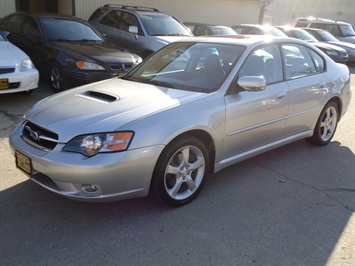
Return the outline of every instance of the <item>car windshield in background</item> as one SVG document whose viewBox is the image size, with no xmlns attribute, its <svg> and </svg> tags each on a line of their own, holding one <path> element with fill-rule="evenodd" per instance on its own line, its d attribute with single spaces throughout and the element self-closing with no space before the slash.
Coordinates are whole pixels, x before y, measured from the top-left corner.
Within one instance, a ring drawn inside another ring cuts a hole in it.
<svg viewBox="0 0 355 266">
<path fill-rule="evenodd" d="M 91 28 L 89 26 L 79 22 L 70 20 L 50 18 L 42 19 L 42 23 L 45 29 L 45 31 L 49 41 L 83 41 L 81 40 L 90 41 L 103 41 L 103 39 Z"/>
<path fill-rule="evenodd" d="M 199 43 L 185 42 L 177 42 L 169 45 L 156 53 L 147 60 L 142 63 L 135 69 L 126 75 L 123 79 L 160 86 L 184 90 L 203 92 L 207 93 L 217 90 L 240 57 L 245 49 L 245 46 L 240 46 L 224 44 Z"/>
<path fill-rule="evenodd" d="M 306 41 L 307 42 L 318 42 L 318 41 L 314 36 L 309 33 L 305 31 L 300 30 L 297 30 L 293 31 L 291 35 L 288 36 L 293 37 Z M 295 36 L 292 36 L 293 35 Z"/>
<path fill-rule="evenodd" d="M 355 32 L 351 26 L 349 25 L 340 25 L 340 28 L 344 36 L 355 36 Z"/>
<path fill-rule="evenodd" d="M 151 15 L 141 14 L 139 16 L 148 34 L 152 36 L 191 36 L 191 35 L 186 28 L 181 25 L 180 23 L 170 16 L 160 15 Z"/>
<path fill-rule="evenodd" d="M 0 32 L 0 41 L 6 41 L 6 40 L 2 34 Z"/>
<path fill-rule="evenodd" d="M 211 30 L 213 35 L 233 35 L 237 34 L 234 30 L 228 27 L 211 26 Z"/>
<path fill-rule="evenodd" d="M 328 32 L 324 30 L 325 31 L 321 30 L 323 31 L 320 31 L 317 33 L 321 36 L 322 40 L 326 42 L 331 41 L 339 41 L 338 39 L 333 36 L 333 35 Z"/>
</svg>

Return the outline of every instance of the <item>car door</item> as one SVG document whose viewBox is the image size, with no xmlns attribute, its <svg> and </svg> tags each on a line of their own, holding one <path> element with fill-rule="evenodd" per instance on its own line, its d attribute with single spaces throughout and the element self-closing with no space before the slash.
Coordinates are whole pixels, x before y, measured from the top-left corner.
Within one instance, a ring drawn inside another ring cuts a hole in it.
<svg viewBox="0 0 355 266">
<path fill-rule="evenodd" d="M 258 76 L 263 75 L 267 81 L 267 85 L 265 89 L 260 91 L 248 91 L 241 88 L 237 92 L 231 93 L 225 96 L 226 112 L 226 136 L 224 146 L 224 154 L 225 158 L 232 157 L 278 140 L 285 136 L 285 128 L 287 120 L 288 107 L 290 99 L 288 86 L 287 82 L 283 80 L 283 69 L 280 51 L 277 45 L 268 45 L 257 49 L 250 54 L 242 66 L 238 74 L 237 79 L 243 76 Z"/>
<path fill-rule="evenodd" d="M 327 80 L 323 73 L 325 66 L 324 60 L 321 55 L 309 48 L 302 45 L 292 44 L 282 44 L 282 51 L 286 64 L 285 73 L 288 85 L 290 89 L 289 110 L 286 132 L 287 135 L 291 135 L 312 129 L 317 118 L 323 105 L 323 101 L 326 94 L 331 85 L 327 83 Z"/>
</svg>

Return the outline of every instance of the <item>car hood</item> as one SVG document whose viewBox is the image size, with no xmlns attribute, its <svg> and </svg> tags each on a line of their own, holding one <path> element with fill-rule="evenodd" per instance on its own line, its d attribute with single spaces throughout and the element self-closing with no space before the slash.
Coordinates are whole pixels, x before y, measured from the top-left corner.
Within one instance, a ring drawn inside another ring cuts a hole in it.
<svg viewBox="0 0 355 266">
<path fill-rule="evenodd" d="M 105 132 L 112 132 L 129 123 L 165 109 L 180 105 L 187 101 L 202 97 L 205 93 L 192 92 L 162 87 L 134 82 L 114 78 L 80 87 L 51 96 L 39 102 L 31 109 L 26 114 L 26 119 L 42 127 L 50 130 L 58 134 L 60 142 L 66 142 L 78 135 L 90 133 Z"/>
<path fill-rule="evenodd" d="M 103 62 L 109 63 L 118 61 L 122 63 L 135 62 L 139 59 L 138 55 L 120 49 L 108 43 L 98 42 L 51 42 L 50 45 L 59 50 L 64 51 L 70 54 L 75 54 L 76 56 L 80 56 L 80 58 L 92 58 L 96 60 L 99 60 Z"/>
<path fill-rule="evenodd" d="M 346 50 L 348 49 L 352 49 L 355 50 L 355 44 L 345 42 L 339 41 L 332 41 L 328 43 L 341 47 Z"/>
<path fill-rule="evenodd" d="M 9 42 L 1 41 L 0 44 L 0 66 L 12 67 L 17 66 L 22 63 L 21 62 L 21 61 L 29 57 L 21 50 Z"/>
<path fill-rule="evenodd" d="M 163 43 L 168 44 L 175 41 L 181 40 L 183 38 L 189 38 L 191 37 L 183 36 L 155 36 L 159 41 Z"/>
<path fill-rule="evenodd" d="M 345 52 L 347 52 L 342 48 L 340 47 L 329 43 L 321 42 L 317 42 L 315 43 L 311 43 L 315 46 L 319 48 L 322 48 L 327 50 L 331 50 L 344 53 Z"/>
</svg>

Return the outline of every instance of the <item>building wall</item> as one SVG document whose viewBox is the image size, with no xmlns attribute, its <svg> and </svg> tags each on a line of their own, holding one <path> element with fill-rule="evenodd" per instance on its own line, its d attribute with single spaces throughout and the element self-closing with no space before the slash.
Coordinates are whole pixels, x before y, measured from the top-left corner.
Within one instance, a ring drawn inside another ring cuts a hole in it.
<svg viewBox="0 0 355 266">
<path fill-rule="evenodd" d="M 0 18 L 1 18 L 15 11 L 16 9 L 16 5 L 15 0 L 0 0 Z"/>
<path fill-rule="evenodd" d="M 76 10 L 76 16 L 87 19 L 96 8 L 105 4 L 108 2 L 112 4 L 147 6 L 156 8 L 163 12 L 169 13 L 181 21 L 186 21 L 207 23 L 225 25 L 230 26 L 241 23 L 257 23 L 259 19 L 259 15 L 262 4 L 260 1 L 246 0 L 248 1 L 228 0 L 147 0 L 113 0 L 109 1 L 105 0 L 93 0 L 89 1 L 85 0 L 75 0 Z"/>
<path fill-rule="evenodd" d="M 163 12 L 169 13 L 181 21 L 199 22 L 231 26 L 242 23 L 258 23 L 259 19 L 260 10 L 263 4 L 263 1 L 253 0 L 109 0 L 74 0 L 75 16 L 87 20 L 94 10 L 107 3 L 115 4 L 145 6 L 156 8 Z M 16 11 L 15 0 L 0 0 L 0 18 Z M 58 13 L 73 14 L 72 0 L 58 0 Z M 41 10 L 40 5 L 44 5 L 44 1 L 52 1 L 50 0 L 29 0 L 32 10 Z"/>
<path fill-rule="evenodd" d="M 348 22 L 355 26 L 355 0 L 275 0 L 271 5 L 267 7 L 267 11 L 265 13 L 268 17 L 272 17 L 272 25 L 279 25 L 292 24 L 296 18 L 301 17 L 309 17 L 309 16 L 339 20 L 343 20 Z"/>
</svg>

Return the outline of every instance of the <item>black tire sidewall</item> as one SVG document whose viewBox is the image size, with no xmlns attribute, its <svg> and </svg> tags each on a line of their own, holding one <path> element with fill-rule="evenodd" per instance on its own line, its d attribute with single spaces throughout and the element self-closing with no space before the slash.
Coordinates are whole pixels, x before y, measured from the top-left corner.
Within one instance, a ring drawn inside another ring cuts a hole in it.
<svg viewBox="0 0 355 266">
<path fill-rule="evenodd" d="M 315 126 L 314 132 L 312 137 L 308 139 L 309 142 L 313 144 L 318 146 L 322 146 L 327 144 L 331 141 L 335 134 L 337 127 L 339 119 L 339 113 L 338 104 L 334 101 L 329 101 L 323 109 L 317 121 L 316 128 Z M 330 138 L 329 140 L 325 141 L 321 138 L 321 124 L 325 114 L 328 109 L 332 107 L 334 107 L 336 111 L 337 119 L 337 120 L 333 134 Z"/>
<path fill-rule="evenodd" d="M 65 74 L 62 66 L 58 63 L 53 63 L 50 68 L 49 75 L 49 79 L 50 85 L 53 91 L 56 93 L 60 92 L 66 89 L 67 87 L 67 83 Z M 60 88 L 56 88 L 53 84 L 51 78 L 52 74 L 52 70 L 55 69 L 55 68 L 59 70 L 62 81 L 60 83 Z"/>
</svg>

